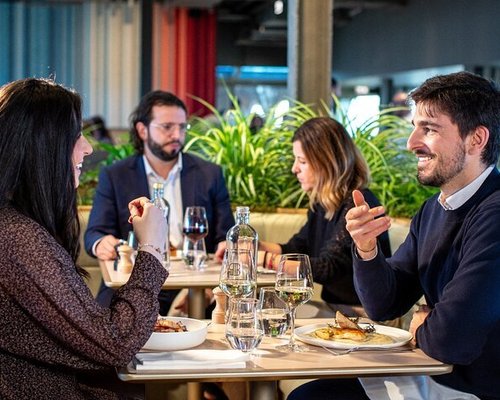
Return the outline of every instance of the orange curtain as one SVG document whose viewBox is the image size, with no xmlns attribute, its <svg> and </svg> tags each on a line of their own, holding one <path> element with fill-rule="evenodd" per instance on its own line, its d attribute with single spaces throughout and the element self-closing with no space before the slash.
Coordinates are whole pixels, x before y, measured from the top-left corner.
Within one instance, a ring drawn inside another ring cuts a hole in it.
<svg viewBox="0 0 500 400">
<path fill-rule="evenodd" d="M 200 97 L 211 104 L 215 103 L 216 30 L 216 14 L 210 10 L 191 10 L 184 8 L 172 8 L 156 4 L 153 14 L 153 88 L 171 91 L 184 100 L 191 114 L 203 116 L 209 113 L 201 104 L 192 98 L 192 96 Z"/>
</svg>

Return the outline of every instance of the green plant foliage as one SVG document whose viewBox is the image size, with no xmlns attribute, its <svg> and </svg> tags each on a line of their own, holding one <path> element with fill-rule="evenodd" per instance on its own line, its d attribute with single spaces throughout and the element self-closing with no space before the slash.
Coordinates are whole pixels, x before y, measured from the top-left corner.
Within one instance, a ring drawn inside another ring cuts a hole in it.
<svg viewBox="0 0 500 400">
<path fill-rule="evenodd" d="M 80 177 L 80 183 L 77 190 L 78 192 L 79 204 L 84 205 L 91 205 L 93 200 L 98 180 L 99 171 L 103 166 L 110 165 L 116 161 L 123 159 L 135 153 L 132 143 L 118 144 L 113 144 L 97 141 L 90 134 L 92 127 L 82 131 L 82 132 L 92 146 L 94 152 L 106 152 L 106 158 L 90 169 L 85 170 Z"/>
<path fill-rule="evenodd" d="M 276 115 L 275 108 L 270 109 L 263 125 L 258 131 L 253 131 L 251 122 L 255 115 L 244 116 L 235 97 L 229 94 L 233 108 L 222 115 L 210 104 L 199 98 L 195 98 L 213 113 L 215 121 L 195 117 L 191 122 L 191 126 L 185 146 L 185 150 L 198 155 L 221 166 L 233 205 L 249 205 L 252 209 L 269 210 L 278 207 L 304 207 L 307 202 L 304 194 L 291 170 L 293 159 L 291 139 L 293 132 L 282 124 L 283 115 Z"/>
</svg>

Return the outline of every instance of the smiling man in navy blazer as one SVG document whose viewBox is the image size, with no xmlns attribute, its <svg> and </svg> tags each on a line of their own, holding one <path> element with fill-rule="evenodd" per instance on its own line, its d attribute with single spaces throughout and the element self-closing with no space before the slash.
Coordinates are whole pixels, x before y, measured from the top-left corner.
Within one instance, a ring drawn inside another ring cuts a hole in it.
<svg viewBox="0 0 500 400">
<path fill-rule="evenodd" d="M 229 197 L 221 168 L 196 156 L 182 152 L 188 126 L 186 106 L 179 98 L 170 93 L 162 91 L 153 91 L 144 96 L 131 116 L 131 139 L 137 154 L 116 163 L 101 170 L 85 237 L 85 250 L 91 255 L 103 260 L 110 260 L 117 257 L 115 247 L 121 239 L 126 239 L 132 227 L 128 221 L 129 212 L 128 204 L 132 199 L 142 196 L 151 197 L 153 183 L 158 182 L 164 183 L 164 194 L 170 205 L 170 243 L 177 248 L 182 248 L 182 222 L 184 211 L 187 206 L 205 206 L 209 225 L 209 233 L 205 239 L 208 252 L 214 252 L 220 242 L 224 241 L 227 230 L 234 224 Z M 160 314 L 166 314 L 177 291 L 168 290 L 160 294 Z M 113 291 L 102 284 L 97 299 L 102 305 L 109 305 Z"/>
</svg>

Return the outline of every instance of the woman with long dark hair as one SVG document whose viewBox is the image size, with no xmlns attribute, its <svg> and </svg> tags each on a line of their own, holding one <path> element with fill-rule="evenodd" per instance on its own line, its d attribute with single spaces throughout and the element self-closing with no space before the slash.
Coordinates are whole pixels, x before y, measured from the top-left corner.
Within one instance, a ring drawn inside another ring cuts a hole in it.
<svg viewBox="0 0 500 400">
<path fill-rule="evenodd" d="M 158 313 L 158 294 L 167 274 L 160 261 L 158 250 L 165 241 L 165 223 L 160 211 L 145 198 L 135 199 L 129 206 L 135 234 L 142 245 L 128 283 L 116 292 L 110 308 L 103 308 L 96 303 L 85 282 L 86 272 L 75 264 L 79 254 L 79 229 L 76 191 L 84 157 L 92 153 L 92 148 L 82 134 L 81 100 L 78 94 L 49 80 L 29 78 L 12 82 L 0 88 L 0 368 L 0 399 L 109 399 L 126 398 L 118 382 L 112 383 L 116 376 L 113 368 L 126 365 L 144 344 L 152 332 Z"/>
</svg>

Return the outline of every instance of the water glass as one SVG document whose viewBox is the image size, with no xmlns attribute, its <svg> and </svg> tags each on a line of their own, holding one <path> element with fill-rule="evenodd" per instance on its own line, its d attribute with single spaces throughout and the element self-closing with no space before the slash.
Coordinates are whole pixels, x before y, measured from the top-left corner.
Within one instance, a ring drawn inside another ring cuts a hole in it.
<svg viewBox="0 0 500 400">
<path fill-rule="evenodd" d="M 198 270 L 202 269 L 206 267 L 207 254 L 204 239 L 202 239 L 195 241 L 190 240 L 188 237 L 184 237 L 183 244 L 182 254 L 182 258 L 188 270 Z"/>
<path fill-rule="evenodd" d="M 258 310 L 261 316 L 264 334 L 266 336 L 277 337 L 285 334 L 288 328 L 289 322 L 289 314 L 287 304 L 281 299 L 279 297 L 274 287 L 261 287 L 260 292 L 258 306 Z"/>
<path fill-rule="evenodd" d="M 258 310 L 258 300 L 254 298 L 231 298 L 229 301 L 228 315 L 225 330 L 225 336 L 232 348 L 246 352 L 250 352 L 260 344 L 263 336 L 262 322 Z"/>
</svg>

